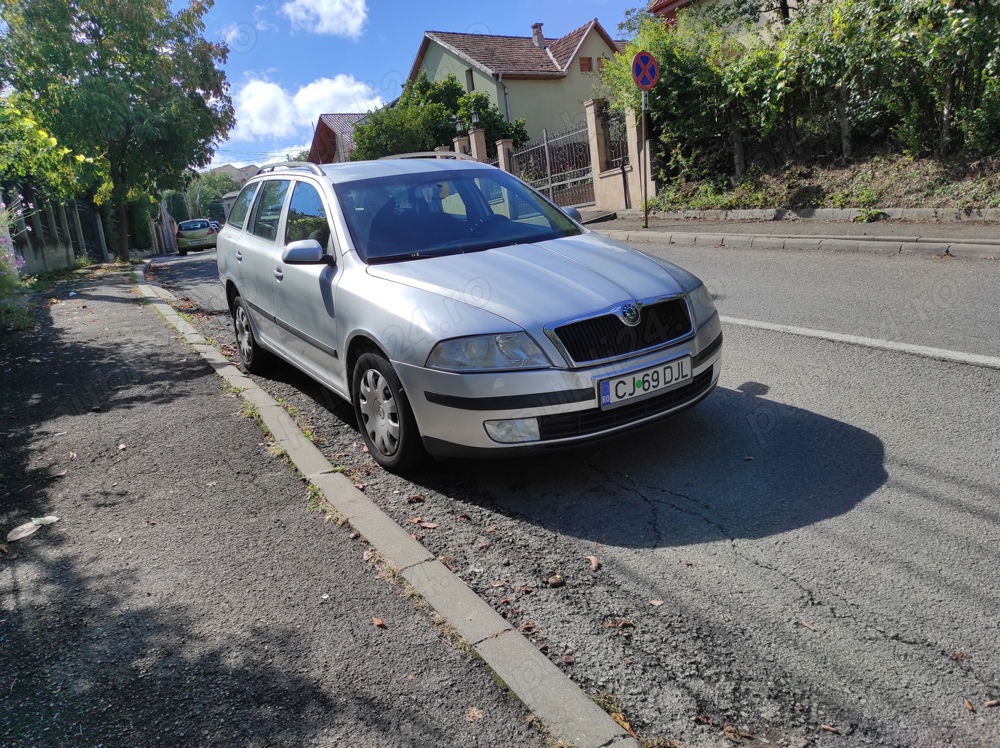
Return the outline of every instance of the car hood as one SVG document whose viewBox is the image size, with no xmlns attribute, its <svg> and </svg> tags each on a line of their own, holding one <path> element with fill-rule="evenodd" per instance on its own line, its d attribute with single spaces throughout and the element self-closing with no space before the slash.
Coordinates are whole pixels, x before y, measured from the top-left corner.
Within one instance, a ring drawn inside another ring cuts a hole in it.
<svg viewBox="0 0 1000 748">
<path fill-rule="evenodd" d="M 368 266 L 368 273 L 373 276 L 469 303 L 502 317 L 527 330 L 601 311 L 619 303 L 681 293 L 682 288 L 665 267 L 640 252 L 595 235 L 583 235 L 530 244 L 520 244 L 464 254 Z"/>
</svg>

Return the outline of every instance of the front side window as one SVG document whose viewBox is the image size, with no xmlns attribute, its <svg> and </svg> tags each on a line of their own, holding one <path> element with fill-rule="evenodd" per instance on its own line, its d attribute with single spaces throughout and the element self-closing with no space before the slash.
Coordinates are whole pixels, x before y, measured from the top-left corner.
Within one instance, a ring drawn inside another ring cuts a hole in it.
<svg viewBox="0 0 1000 748">
<path fill-rule="evenodd" d="M 297 182 L 293 190 L 286 220 L 284 244 L 307 239 L 316 239 L 328 252 L 328 247 L 331 231 L 324 202 L 318 190 L 311 184 L 304 182 Z"/>
<path fill-rule="evenodd" d="M 251 183 L 246 186 L 239 195 L 233 205 L 227 223 L 238 228 L 242 228 L 259 183 Z"/>
<path fill-rule="evenodd" d="M 335 189 L 356 247 L 365 262 L 384 262 L 485 250 L 496 247 L 535 242 L 579 234 L 580 230 L 565 214 L 511 175 L 496 169 L 459 169 L 389 176 L 336 184 Z"/>
<path fill-rule="evenodd" d="M 272 180 L 263 183 L 260 196 L 255 205 L 251 222 L 250 230 L 252 234 L 268 241 L 274 241 L 277 237 L 277 230 L 281 212 L 290 182 L 286 180 Z"/>
</svg>

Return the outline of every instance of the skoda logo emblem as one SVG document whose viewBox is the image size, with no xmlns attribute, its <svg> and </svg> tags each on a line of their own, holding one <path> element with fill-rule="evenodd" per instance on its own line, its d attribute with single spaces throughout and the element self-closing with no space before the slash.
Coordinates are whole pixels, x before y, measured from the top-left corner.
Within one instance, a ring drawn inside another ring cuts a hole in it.
<svg viewBox="0 0 1000 748">
<path fill-rule="evenodd" d="M 635 304 L 627 303 L 621 307 L 620 317 L 627 326 L 636 326 L 640 320 L 640 313 L 638 308 Z"/>
</svg>

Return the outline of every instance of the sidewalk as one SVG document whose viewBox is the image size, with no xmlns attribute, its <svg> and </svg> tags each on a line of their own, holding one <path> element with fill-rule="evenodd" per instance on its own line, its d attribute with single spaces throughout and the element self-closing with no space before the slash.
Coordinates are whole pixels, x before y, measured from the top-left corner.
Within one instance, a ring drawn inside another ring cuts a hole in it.
<svg viewBox="0 0 1000 748">
<path fill-rule="evenodd" d="M 127 275 L 111 273 L 52 290 L 37 330 L 24 336 L 0 335 L 0 471 L 0 527 L 3 533 L 44 514 L 60 518 L 28 537 L 7 544 L 0 556 L 0 645 L 6 654 L 0 706 L 0 742 L 4 745 L 80 745 L 543 746 L 545 740 L 519 702 L 502 693 L 481 663 L 449 644 L 428 610 L 417 608 L 396 583 L 381 579 L 357 534 L 311 510 L 306 487 L 244 405 L 139 295 Z"/>
<path fill-rule="evenodd" d="M 979 220 L 885 220 L 868 223 L 847 220 L 793 219 L 771 220 L 718 220 L 715 211 L 699 213 L 710 218 L 691 217 L 685 218 L 650 215 L 647 229 L 642 229 L 642 213 L 637 211 L 617 211 L 609 221 L 607 212 L 589 211 L 583 215 L 589 229 L 622 241 L 653 241 L 682 244 L 805 250 L 822 249 L 948 255 L 982 258 L 1000 258 L 1000 224 Z"/>
</svg>

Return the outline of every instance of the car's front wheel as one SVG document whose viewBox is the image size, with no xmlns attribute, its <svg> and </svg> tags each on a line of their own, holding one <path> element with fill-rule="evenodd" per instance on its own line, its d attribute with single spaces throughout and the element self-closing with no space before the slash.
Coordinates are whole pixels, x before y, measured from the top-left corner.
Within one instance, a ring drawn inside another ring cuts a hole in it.
<svg viewBox="0 0 1000 748">
<path fill-rule="evenodd" d="M 250 373 L 259 375 L 264 373 L 267 367 L 269 354 L 259 346 L 254 335 L 246 305 L 241 296 L 236 296 L 233 302 L 232 310 L 236 337 L 239 355 L 245 369 Z"/>
<path fill-rule="evenodd" d="M 379 353 L 364 353 L 355 364 L 352 383 L 352 392 L 358 424 L 370 454 L 384 468 L 393 472 L 403 472 L 417 466 L 427 458 L 415 420 L 399 378 L 389 362 Z"/>
</svg>

